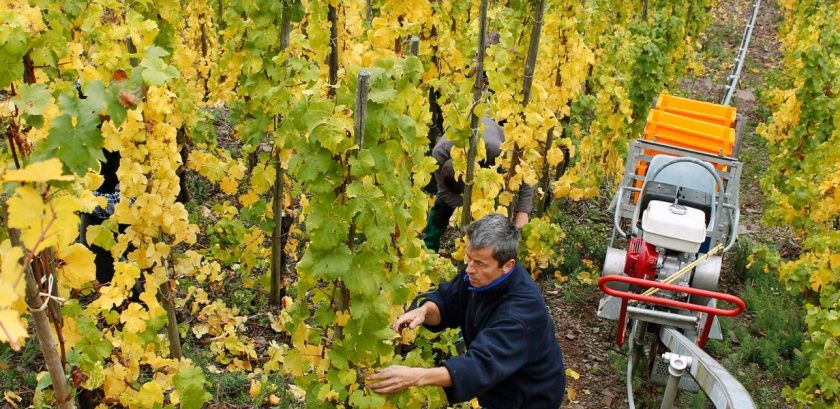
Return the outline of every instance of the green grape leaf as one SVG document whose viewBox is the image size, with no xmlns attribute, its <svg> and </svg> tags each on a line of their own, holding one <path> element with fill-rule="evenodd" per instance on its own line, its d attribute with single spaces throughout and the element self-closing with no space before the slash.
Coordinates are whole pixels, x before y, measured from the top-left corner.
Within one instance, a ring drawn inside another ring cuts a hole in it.
<svg viewBox="0 0 840 409">
<path fill-rule="evenodd" d="M 42 115 L 49 104 L 53 99 L 48 90 L 46 84 L 21 84 L 16 88 L 17 94 L 13 100 L 17 108 L 22 112 L 29 115 Z"/>
<path fill-rule="evenodd" d="M 207 402 L 212 399 L 212 395 L 205 391 L 205 386 L 206 382 L 202 370 L 192 365 L 189 365 L 182 368 L 173 378 L 173 383 L 180 396 L 181 404 L 181 408 L 188 409 L 194 409 L 201 408 Z"/>
<path fill-rule="evenodd" d="M 22 80 L 24 69 L 22 58 L 28 49 L 28 38 L 22 27 L 15 27 L 8 33 L 9 27 L 0 27 L 0 53 L 0 88 L 5 88 L 14 81 Z M 2 14 L 4 19 L 9 15 Z"/>
<path fill-rule="evenodd" d="M 386 404 L 386 400 L 383 396 L 376 394 L 366 396 L 362 390 L 356 390 L 351 394 L 349 401 L 351 406 L 355 408 L 364 409 L 374 409 L 381 408 Z"/>
<path fill-rule="evenodd" d="M 99 162 L 105 160 L 101 150 L 103 140 L 99 127 L 99 117 L 90 113 L 82 115 L 78 118 L 78 122 L 74 127 L 72 117 L 67 114 L 62 115 L 53 120 L 46 142 L 45 152 L 47 157 L 52 156 L 58 157 L 68 170 L 78 175 L 84 175 L 88 169 L 99 169 Z"/>
<path fill-rule="evenodd" d="M 313 263 L 313 272 L 316 276 L 323 277 L 330 279 L 339 278 L 349 271 L 353 257 L 348 247 L 342 243 L 334 248 L 329 252 L 324 252 L 320 254 L 318 260 Z"/>
<path fill-rule="evenodd" d="M 383 104 L 394 100 L 397 95 L 397 91 L 393 88 L 384 88 L 371 89 L 369 96 L 369 100 L 376 103 Z"/>
<path fill-rule="evenodd" d="M 90 110 L 91 112 L 100 113 L 106 106 L 108 99 L 105 87 L 103 83 L 99 81 L 94 81 L 87 84 L 83 90 L 83 94 L 87 97 L 82 102 L 85 109 Z"/>
<path fill-rule="evenodd" d="M 74 348 L 83 358 L 89 359 L 93 362 L 103 361 L 107 357 L 111 355 L 112 349 L 111 343 L 103 337 L 101 332 L 93 321 L 85 317 L 79 316 L 76 323 L 78 332 L 82 334 L 82 338 L 77 342 Z"/>
<path fill-rule="evenodd" d="M 160 58 L 169 55 L 169 52 L 157 46 L 152 46 L 146 51 L 145 56 L 139 65 L 142 69 L 142 77 L 146 84 L 153 85 L 162 85 L 170 80 L 181 76 L 176 67 L 169 65 Z"/>
</svg>

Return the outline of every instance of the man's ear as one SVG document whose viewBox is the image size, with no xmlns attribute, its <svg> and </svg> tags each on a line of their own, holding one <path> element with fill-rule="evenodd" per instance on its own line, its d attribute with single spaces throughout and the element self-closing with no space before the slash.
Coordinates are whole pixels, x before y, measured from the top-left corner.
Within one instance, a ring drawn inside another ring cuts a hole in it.
<svg viewBox="0 0 840 409">
<path fill-rule="evenodd" d="M 514 267 L 516 263 L 516 259 L 511 259 L 502 265 L 502 270 L 506 273 L 512 270 Z"/>
</svg>

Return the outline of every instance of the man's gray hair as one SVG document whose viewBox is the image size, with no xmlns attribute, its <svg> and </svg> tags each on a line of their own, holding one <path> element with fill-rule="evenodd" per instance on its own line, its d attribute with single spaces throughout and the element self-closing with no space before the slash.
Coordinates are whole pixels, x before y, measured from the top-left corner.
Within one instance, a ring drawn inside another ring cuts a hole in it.
<svg viewBox="0 0 840 409">
<path fill-rule="evenodd" d="M 469 238 L 469 245 L 471 249 L 476 249 L 489 248 L 493 250 L 493 257 L 501 266 L 509 260 L 518 258 L 518 246 L 520 237 L 520 233 L 510 221 L 504 216 L 500 214 L 491 214 L 473 222 L 466 227 L 466 233 Z"/>
</svg>

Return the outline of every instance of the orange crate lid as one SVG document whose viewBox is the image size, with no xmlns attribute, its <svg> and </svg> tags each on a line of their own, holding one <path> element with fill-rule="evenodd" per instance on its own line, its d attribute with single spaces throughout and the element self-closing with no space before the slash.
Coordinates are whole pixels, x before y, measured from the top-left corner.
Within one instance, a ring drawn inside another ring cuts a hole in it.
<svg viewBox="0 0 840 409">
<path fill-rule="evenodd" d="M 666 94 L 662 94 L 657 98 L 656 105 L 656 109 L 670 113 L 708 122 L 710 122 L 728 127 L 733 127 L 737 114 L 737 110 L 733 107 L 689 99 Z"/>
</svg>

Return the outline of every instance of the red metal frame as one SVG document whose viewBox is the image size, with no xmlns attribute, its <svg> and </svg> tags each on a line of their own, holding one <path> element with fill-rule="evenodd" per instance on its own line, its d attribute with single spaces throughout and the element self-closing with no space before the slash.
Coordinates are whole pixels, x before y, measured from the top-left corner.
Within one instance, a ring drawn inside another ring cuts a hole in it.
<svg viewBox="0 0 840 409">
<path fill-rule="evenodd" d="M 598 284 L 602 292 L 622 299 L 616 336 L 617 345 L 623 345 L 626 331 L 626 316 L 629 299 L 668 307 L 700 312 L 708 314 L 703 330 L 699 335 L 696 342 L 701 348 L 705 348 L 711 326 L 715 316 L 737 316 L 746 309 L 744 301 L 737 297 L 732 295 L 695 288 L 687 287 L 650 280 L 618 275 L 610 275 L 599 278 Z M 642 294 L 617 290 L 607 287 L 609 282 L 617 282 L 629 284 L 644 288 L 654 288 L 715 299 L 735 304 L 737 308 L 731 309 L 724 309 L 695 304 L 658 297 L 648 296 Z"/>
</svg>

